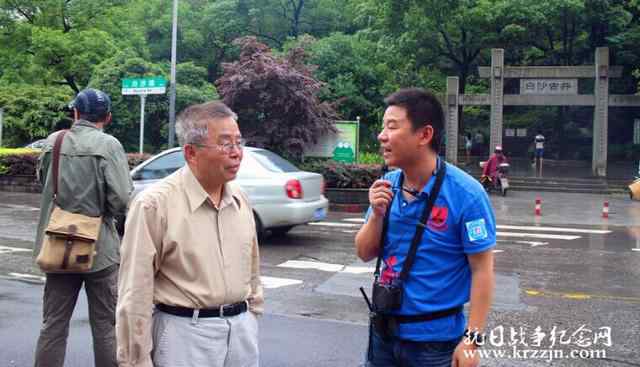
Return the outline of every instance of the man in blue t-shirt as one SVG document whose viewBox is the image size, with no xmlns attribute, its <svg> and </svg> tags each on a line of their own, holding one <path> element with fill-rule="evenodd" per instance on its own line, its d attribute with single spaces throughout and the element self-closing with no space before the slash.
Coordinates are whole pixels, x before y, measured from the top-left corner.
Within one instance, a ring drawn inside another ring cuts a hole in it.
<svg viewBox="0 0 640 367">
<path fill-rule="evenodd" d="M 493 249 L 496 240 L 495 219 L 487 194 L 478 181 L 461 170 L 438 157 L 439 140 L 443 130 L 443 110 L 436 97 L 422 89 L 413 88 L 400 90 L 387 98 L 382 131 L 378 136 L 386 165 L 400 168 L 375 181 L 369 191 L 370 206 L 365 223 L 356 236 L 355 242 L 358 256 L 364 261 L 375 259 L 379 254 L 385 215 L 388 214 L 388 225 L 382 251 L 382 265 L 378 283 L 384 285 L 400 284 L 403 294 L 399 309 L 376 311 L 376 322 L 372 322 L 367 361 L 368 367 L 409 366 L 447 366 L 470 367 L 479 365 L 479 354 L 472 352 L 483 343 L 485 326 L 494 293 Z M 443 181 L 419 242 L 414 262 L 404 283 L 398 281 L 412 241 L 429 196 L 433 191 L 438 173 L 444 169 Z M 468 321 L 462 312 L 462 306 L 470 301 Z"/>
</svg>

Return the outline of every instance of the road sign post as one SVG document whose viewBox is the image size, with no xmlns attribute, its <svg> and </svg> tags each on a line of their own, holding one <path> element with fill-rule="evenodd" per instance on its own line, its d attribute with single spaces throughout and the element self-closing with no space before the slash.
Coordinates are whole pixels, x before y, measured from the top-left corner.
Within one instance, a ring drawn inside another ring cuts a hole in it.
<svg viewBox="0 0 640 367">
<path fill-rule="evenodd" d="M 144 116 L 145 112 L 146 96 L 150 94 L 162 94 L 166 93 L 166 80 L 161 77 L 147 77 L 143 78 L 128 78 L 122 79 L 122 95 L 140 95 L 140 133 L 139 152 L 141 155 L 144 151 L 143 147 L 144 141 Z"/>
</svg>

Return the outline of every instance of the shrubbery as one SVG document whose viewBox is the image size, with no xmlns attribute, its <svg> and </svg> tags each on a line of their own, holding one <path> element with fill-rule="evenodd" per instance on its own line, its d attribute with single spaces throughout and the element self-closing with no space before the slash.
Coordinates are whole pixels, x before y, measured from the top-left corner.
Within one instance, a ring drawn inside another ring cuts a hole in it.
<svg viewBox="0 0 640 367">
<path fill-rule="evenodd" d="M 314 160 L 299 165 L 301 169 L 322 174 L 325 180 L 326 187 L 331 188 L 369 188 L 374 181 L 381 176 L 381 164 L 345 164 L 332 161 L 326 161 Z"/>
</svg>

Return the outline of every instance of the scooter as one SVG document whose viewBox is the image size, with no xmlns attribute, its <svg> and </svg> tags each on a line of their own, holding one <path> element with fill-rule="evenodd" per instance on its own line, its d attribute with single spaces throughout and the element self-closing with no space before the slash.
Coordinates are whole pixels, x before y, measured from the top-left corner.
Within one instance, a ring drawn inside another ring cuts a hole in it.
<svg viewBox="0 0 640 367">
<path fill-rule="evenodd" d="M 494 190 L 500 192 L 505 197 L 509 188 L 509 181 L 507 177 L 508 170 L 510 166 L 507 162 L 499 164 L 495 182 L 494 183 L 491 177 L 483 175 L 480 179 L 481 183 L 487 192 L 490 192 Z M 482 168 L 487 163 L 485 162 L 481 162 L 480 165 Z"/>
</svg>

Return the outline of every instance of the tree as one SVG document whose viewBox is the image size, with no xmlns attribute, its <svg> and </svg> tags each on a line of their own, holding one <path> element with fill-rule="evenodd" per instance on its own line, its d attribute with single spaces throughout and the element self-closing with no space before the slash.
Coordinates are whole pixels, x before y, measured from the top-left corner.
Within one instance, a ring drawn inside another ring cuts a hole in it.
<svg viewBox="0 0 640 367">
<path fill-rule="evenodd" d="M 38 139 L 44 138 L 54 131 L 57 124 L 65 117 L 64 106 L 72 100 L 73 96 L 67 88 L 56 86 L 45 87 L 20 84 L 11 84 L 0 87 L 0 104 L 4 109 L 4 117 L 5 129 L 3 134 L 5 146 L 21 146 Z"/>
<path fill-rule="evenodd" d="M 168 80 L 169 68 L 167 64 L 154 64 L 128 53 L 120 53 L 111 58 L 106 60 L 98 66 L 91 81 L 90 86 L 104 91 L 110 95 L 113 108 L 113 122 L 107 129 L 121 141 L 127 151 L 136 151 L 139 141 L 139 128 L 140 102 L 138 96 L 122 96 L 121 91 L 121 79 L 128 77 L 163 76 Z M 190 105 L 217 99 L 217 94 L 213 85 L 207 82 L 206 75 L 206 70 L 191 63 L 182 63 L 177 65 L 176 111 L 180 111 Z M 158 150 L 163 148 L 167 143 L 168 109 L 168 94 L 147 96 L 145 111 L 145 142 L 151 150 Z"/>
<path fill-rule="evenodd" d="M 223 64 L 224 74 L 215 84 L 225 103 L 238 113 L 240 126 L 244 135 L 253 145 L 267 147 L 290 158 L 299 159 L 303 156 L 305 146 L 316 143 L 319 136 L 335 131 L 333 125 L 336 114 L 331 105 L 319 101 L 318 94 L 322 87 L 322 83 L 313 78 L 311 68 L 304 64 L 304 51 L 300 48 L 293 48 L 286 57 L 274 56 L 268 46 L 257 41 L 255 37 L 247 37 L 235 41 L 241 48 L 239 61 Z"/>
</svg>

